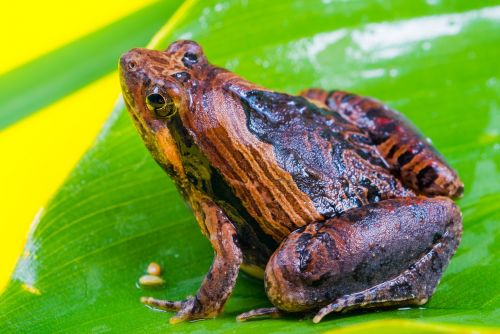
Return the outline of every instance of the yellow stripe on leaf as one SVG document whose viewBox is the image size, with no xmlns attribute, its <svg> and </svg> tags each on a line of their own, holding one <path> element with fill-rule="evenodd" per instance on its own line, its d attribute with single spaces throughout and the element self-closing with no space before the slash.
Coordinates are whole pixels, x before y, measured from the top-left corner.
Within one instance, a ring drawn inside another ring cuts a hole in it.
<svg viewBox="0 0 500 334">
<path fill-rule="evenodd" d="M 449 324 L 439 323 L 427 323 L 410 320 L 390 320 L 383 320 L 371 321 L 342 328 L 330 330 L 322 333 L 327 334 L 356 334 L 360 333 L 385 334 L 500 334 L 500 331 L 496 328 L 492 328 L 476 326 L 469 326 Z"/>
<path fill-rule="evenodd" d="M 36 214 L 50 198 L 63 182 L 76 163 L 93 141 L 113 107 L 119 93 L 117 73 L 114 72 L 79 91 L 38 112 L 8 128 L 0 133 L 0 151 L 2 155 L 2 162 L 0 166 L 0 175 L 2 175 L 0 198 L 1 207 L 0 214 L 0 292 L 6 284 L 24 245 L 29 227 Z"/>
<path fill-rule="evenodd" d="M 152 0 L 133 0 L 123 1 L 113 0 L 109 1 L 93 0 L 71 2 L 58 0 L 40 1 L 29 0 L 31 1 L 9 1 L 2 5 L 0 13 L 0 45 L 2 45 L 2 54 L 0 58 L 0 74 L 19 66 L 44 54 L 101 28 L 156 1 Z"/>
</svg>

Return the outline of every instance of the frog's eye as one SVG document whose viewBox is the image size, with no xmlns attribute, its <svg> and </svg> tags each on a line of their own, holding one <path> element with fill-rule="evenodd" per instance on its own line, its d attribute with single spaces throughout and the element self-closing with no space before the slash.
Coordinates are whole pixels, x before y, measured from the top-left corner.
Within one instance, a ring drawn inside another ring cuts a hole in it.
<svg viewBox="0 0 500 334">
<path fill-rule="evenodd" d="M 184 65 L 188 68 L 192 68 L 192 66 L 198 62 L 198 57 L 195 53 L 187 52 L 183 55 L 182 61 Z"/>
<path fill-rule="evenodd" d="M 169 96 L 165 97 L 158 93 L 151 93 L 146 97 L 146 101 L 147 107 L 155 113 L 159 117 L 167 117 L 172 115 L 176 112 L 176 107 L 174 101 Z"/>
</svg>

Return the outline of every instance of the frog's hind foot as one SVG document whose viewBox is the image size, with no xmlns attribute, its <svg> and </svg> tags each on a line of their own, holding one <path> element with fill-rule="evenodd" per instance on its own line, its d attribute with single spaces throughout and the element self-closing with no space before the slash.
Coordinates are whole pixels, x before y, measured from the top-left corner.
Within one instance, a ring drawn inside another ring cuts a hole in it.
<svg viewBox="0 0 500 334">
<path fill-rule="evenodd" d="M 275 307 L 270 307 L 272 308 L 261 308 L 252 310 L 241 314 L 236 317 L 236 320 L 242 322 L 251 319 L 258 318 L 266 316 L 273 318 L 278 318 L 282 316 L 284 312 Z"/>
<path fill-rule="evenodd" d="M 364 291 L 344 296 L 325 306 L 317 312 L 313 319 L 313 323 L 318 323 L 326 316 L 331 313 L 340 313 L 358 309 L 367 308 L 388 307 L 405 306 L 422 305 L 426 303 L 432 292 L 421 294 L 418 292 L 422 284 L 413 280 L 416 278 L 411 276 L 410 272 L 397 277 L 393 280 L 386 282 Z M 438 282 L 431 290 L 433 291 Z"/>
</svg>

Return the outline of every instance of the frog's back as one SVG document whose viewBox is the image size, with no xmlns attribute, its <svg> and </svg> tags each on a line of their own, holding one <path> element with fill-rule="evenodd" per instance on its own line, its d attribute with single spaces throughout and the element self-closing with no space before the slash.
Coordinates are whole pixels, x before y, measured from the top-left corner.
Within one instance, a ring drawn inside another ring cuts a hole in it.
<svg viewBox="0 0 500 334">
<path fill-rule="evenodd" d="M 351 208 L 358 207 L 390 198 L 412 196 L 412 191 L 405 188 L 397 178 L 390 172 L 389 168 L 378 152 L 375 145 L 367 134 L 343 118 L 336 112 L 319 107 L 304 98 L 279 93 L 256 90 L 250 90 L 241 98 L 247 117 L 247 125 L 251 132 L 262 140 L 272 145 L 279 165 L 290 173 L 300 189 L 312 199 L 317 210 L 325 217 L 333 217 Z"/>
<path fill-rule="evenodd" d="M 196 106 L 185 113 L 183 122 L 204 154 L 213 170 L 206 191 L 222 205 L 235 222 L 248 232 L 242 232 L 245 236 L 254 235 L 271 249 L 292 231 L 307 224 L 337 215 L 346 210 L 388 198 L 411 195 L 389 171 L 366 134 L 333 112 L 319 108 L 304 98 L 260 90 L 256 90 L 256 86 L 240 79 L 229 72 L 215 68 L 209 72 L 208 79 L 192 92 Z M 274 239 L 274 243 L 268 242 L 266 238 Z"/>
</svg>

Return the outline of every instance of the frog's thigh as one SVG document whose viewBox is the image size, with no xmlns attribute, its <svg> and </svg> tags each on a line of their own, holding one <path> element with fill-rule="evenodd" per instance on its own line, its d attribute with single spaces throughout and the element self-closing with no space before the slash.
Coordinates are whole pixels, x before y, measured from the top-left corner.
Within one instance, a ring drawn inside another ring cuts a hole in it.
<svg viewBox="0 0 500 334">
<path fill-rule="evenodd" d="M 337 311 L 368 307 L 423 304 L 432 295 L 445 268 L 458 245 L 461 233 L 461 212 L 449 198 L 433 198 L 406 198 L 386 200 L 364 207 L 349 210 L 340 217 L 309 225 L 294 232 L 284 241 L 272 256 L 266 268 L 265 280 L 267 293 L 272 303 L 280 310 L 290 312 L 313 311 L 323 307 L 314 319 L 317 323 L 326 314 Z"/>
<path fill-rule="evenodd" d="M 381 103 L 373 99 L 338 90 L 329 92 L 321 89 L 311 89 L 301 92 L 301 95 L 313 100 L 319 101 L 338 113 L 344 118 L 355 124 L 361 129 L 367 132 L 377 146 L 379 152 L 390 165 L 398 173 L 405 184 L 418 192 L 427 195 L 440 195 L 452 197 L 460 197 L 463 192 L 463 184 L 454 170 L 448 166 L 444 160 L 410 122 L 399 113 L 390 109 Z"/>
</svg>

